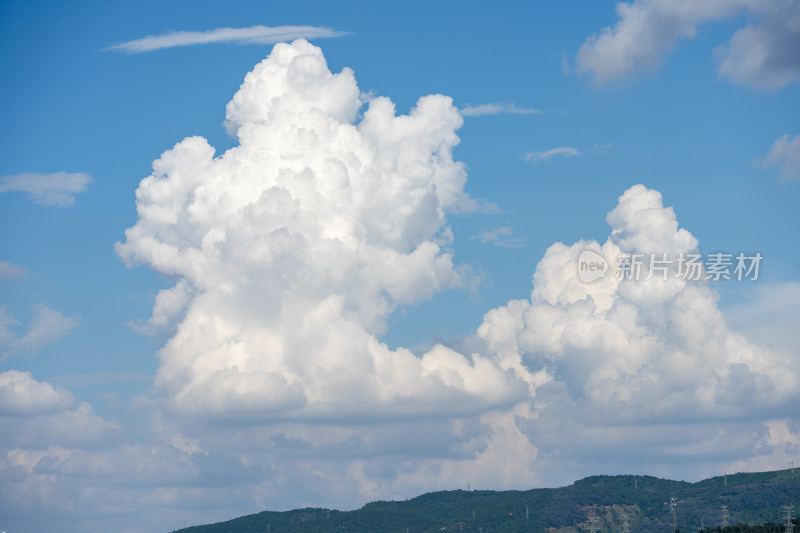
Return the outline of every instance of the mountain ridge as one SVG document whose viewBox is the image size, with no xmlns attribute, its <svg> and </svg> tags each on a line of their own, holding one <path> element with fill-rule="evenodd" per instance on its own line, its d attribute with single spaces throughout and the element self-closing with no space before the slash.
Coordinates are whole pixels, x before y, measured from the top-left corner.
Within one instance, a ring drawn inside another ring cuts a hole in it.
<svg viewBox="0 0 800 533">
<path fill-rule="evenodd" d="M 597 475 L 584 478 L 564 487 L 501 491 L 460 489 L 425 493 L 408 500 L 371 502 L 356 510 L 344 511 L 322 508 L 306 508 L 280 512 L 264 511 L 222 522 L 180 529 L 173 533 L 243 533 L 247 532 L 294 533 L 340 531 L 372 533 L 390 533 L 448 531 L 562 533 L 576 533 L 590 530 L 590 515 L 601 532 L 623 531 L 626 519 L 630 533 L 672 532 L 671 499 L 676 498 L 676 527 L 683 532 L 697 532 L 704 528 L 728 523 L 756 524 L 785 521 L 787 505 L 800 504 L 800 468 L 766 472 L 740 473 L 713 477 L 693 483 L 638 475 Z M 793 506 L 793 516 L 800 516 L 800 505 Z"/>
</svg>

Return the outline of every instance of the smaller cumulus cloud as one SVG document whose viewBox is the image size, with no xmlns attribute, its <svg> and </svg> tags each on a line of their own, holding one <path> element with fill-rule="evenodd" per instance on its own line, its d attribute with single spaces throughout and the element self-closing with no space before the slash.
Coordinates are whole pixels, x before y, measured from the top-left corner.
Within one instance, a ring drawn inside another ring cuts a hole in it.
<svg viewBox="0 0 800 533">
<path fill-rule="evenodd" d="M 0 415 L 37 415 L 64 411 L 73 405 L 75 400 L 73 395 L 64 389 L 33 379 L 30 372 L 22 372 L 14 370 L 10 370 L 0 373 Z"/>
<path fill-rule="evenodd" d="M 664 59 L 681 39 L 694 39 L 700 25 L 732 17 L 744 11 L 757 22 L 737 30 L 727 43 L 716 48 L 717 69 L 720 76 L 754 88 L 777 88 L 800 81 L 800 2 L 793 0 L 721 0 L 713 2 L 664 2 L 656 0 L 638 0 L 631 3 L 621 2 L 616 5 L 617 19 L 614 24 L 589 37 L 578 51 L 576 61 L 578 73 L 592 74 L 597 83 L 606 84 L 660 68 Z"/>
<path fill-rule="evenodd" d="M 580 48 L 577 55 L 577 72 L 582 73 L 593 73 L 596 83 L 603 84 L 643 71 L 654 70 L 660 66 L 662 58 L 679 37 L 691 37 L 696 33 L 695 25 L 701 8 L 699 3 L 694 9 L 669 8 L 671 4 L 644 0 L 630 4 L 621 2 L 616 5 L 617 20 L 613 26 L 604 28 L 600 33 L 590 36 Z"/>
<path fill-rule="evenodd" d="M 9 192 L 27 192 L 35 203 L 46 206 L 67 207 L 74 204 L 76 194 L 86 191 L 89 184 L 93 182 L 93 178 L 89 174 L 81 173 L 58 172 L 54 173 L 24 173 L 13 175 L 0 176 L 0 193 Z"/>
<path fill-rule="evenodd" d="M 780 167 L 780 177 L 787 180 L 800 178 L 800 135 L 797 135 L 792 138 L 787 134 L 777 139 L 773 144 L 766 156 L 760 160 L 755 161 L 760 162 L 763 167 Z"/>
<path fill-rule="evenodd" d="M 503 114 L 517 114 L 522 115 L 541 114 L 541 109 L 518 107 L 512 103 L 488 103 L 490 104 L 472 105 L 468 105 L 458 110 L 462 116 L 469 117 Z"/>
<path fill-rule="evenodd" d="M 20 267 L 9 262 L 0 260 L 0 279 L 15 279 L 25 277 L 28 275 L 28 272 L 24 269 Z"/>
<path fill-rule="evenodd" d="M 260 25 L 243 28 L 232 28 L 226 27 L 203 31 L 168 31 L 158 35 L 152 35 L 108 47 L 106 50 L 134 53 L 150 52 L 161 49 L 202 44 L 208 44 L 229 43 L 242 45 L 259 44 L 274 44 L 279 42 L 290 41 L 300 38 L 313 39 L 338 37 L 348 35 L 348 33 L 323 27 L 307 26 L 283 26 L 269 27 Z"/>
<path fill-rule="evenodd" d="M 796 420 L 790 419 L 778 419 L 764 421 L 764 428 L 760 433 L 760 439 L 754 446 L 756 453 L 750 458 L 733 462 L 725 471 L 764 471 L 785 469 L 788 464 L 793 463 L 798 451 L 800 451 L 800 429 Z"/>
<path fill-rule="evenodd" d="M 566 157 L 569 158 L 583 155 L 583 152 L 573 147 L 564 146 L 562 147 L 558 147 L 543 151 L 529 151 L 522 155 L 522 159 L 526 161 L 547 161 L 556 156 Z"/>
<path fill-rule="evenodd" d="M 757 23 L 738 30 L 726 45 L 721 46 L 714 52 L 718 61 L 718 71 L 720 76 L 757 89 L 776 89 L 800 81 L 800 1 L 781 2 Z"/>
<path fill-rule="evenodd" d="M 629 422 L 639 421 L 671 423 L 676 413 L 715 417 L 750 416 L 757 412 L 778 411 L 796 402 L 798 377 L 792 354 L 757 346 L 729 326 L 718 306 L 718 296 L 708 283 L 694 283 L 667 276 L 632 283 L 613 274 L 594 284 L 582 282 L 575 268 L 583 251 L 594 250 L 603 257 L 613 258 L 653 249 L 672 255 L 697 252 L 699 243 L 689 231 L 680 227 L 673 208 L 664 206 L 660 193 L 638 184 L 625 192 L 606 218 L 612 230 L 606 242 L 580 241 L 570 246 L 558 242 L 549 248 L 535 270 L 530 301 L 517 300 L 487 313 L 477 333 L 499 357 L 507 357 L 509 367 L 537 360 L 564 387 L 559 393 L 554 385 L 537 389 L 537 398 L 554 407 L 542 410 L 537 424 L 545 424 L 548 416 L 557 424 L 565 413 L 558 410 L 574 401 L 569 420 L 588 420 L 602 412 L 605 421 Z M 551 391 L 557 394 L 557 398 L 547 398 Z"/>
<path fill-rule="evenodd" d="M 14 330 L 19 323 L 8 312 L 5 307 L 0 307 L 0 351 L 3 351 L 5 356 L 14 351 L 36 352 L 45 346 L 65 336 L 69 330 L 79 325 L 79 317 L 67 317 L 55 310 L 49 308 L 43 302 L 31 307 L 33 315 L 28 325 L 27 332 L 23 335 L 16 334 Z"/>
</svg>

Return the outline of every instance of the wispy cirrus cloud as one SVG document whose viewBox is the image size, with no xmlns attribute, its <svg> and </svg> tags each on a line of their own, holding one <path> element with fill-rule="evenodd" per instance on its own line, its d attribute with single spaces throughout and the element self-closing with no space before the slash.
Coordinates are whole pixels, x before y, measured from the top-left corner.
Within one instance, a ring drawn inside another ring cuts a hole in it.
<svg viewBox="0 0 800 533">
<path fill-rule="evenodd" d="M 542 151 L 527 151 L 520 158 L 526 161 L 547 161 L 556 156 L 570 158 L 578 156 L 606 154 L 612 149 L 614 143 L 609 143 L 601 145 L 595 143 L 590 147 L 583 150 L 568 146 L 558 147 Z"/>
<path fill-rule="evenodd" d="M 595 143 L 592 147 L 591 152 L 595 154 L 604 154 L 609 152 L 613 147 L 613 143 L 609 143 L 601 145 Z"/>
<path fill-rule="evenodd" d="M 241 45 L 260 44 L 273 44 L 285 41 L 291 41 L 298 38 L 313 39 L 340 37 L 350 33 L 324 27 L 291 25 L 271 27 L 260 25 L 243 28 L 235 28 L 225 27 L 204 31 L 176 31 L 172 30 L 156 35 L 152 35 L 108 47 L 104 50 L 132 53 L 150 52 L 161 49 L 202 44 L 231 43 Z"/>
<path fill-rule="evenodd" d="M 476 235 L 471 236 L 470 239 L 479 241 L 484 244 L 489 243 L 499 247 L 508 248 L 516 248 L 524 246 L 524 238 L 514 236 L 514 228 L 509 225 L 503 225 L 495 228 L 483 231 Z"/>
<path fill-rule="evenodd" d="M 569 158 L 583 155 L 583 152 L 573 147 L 564 146 L 562 147 L 558 147 L 543 151 L 528 151 L 521 156 L 524 161 L 546 161 L 556 156 L 560 156 Z"/>
<path fill-rule="evenodd" d="M 503 114 L 517 114 L 522 115 L 541 114 L 541 109 L 518 107 L 512 103 L 488 103 L 490 104 L 472 105 L 467 105 L 459 110 L 460 115 L 468 117 Z"/>
<path fill-rule="evenodd" d="M 48 307 L 43 303 L 31 306 L 32 316 L 27 326 L 27 331 L 24 335 L 18 334 L 14 331 L 19 326 L 19 322 L 9 314 L 5 306 L 0 306 L 0 352 L 2 359 L 11 354 L 19 352 L 26 352 L 35 353 L 45 346 L 62 338 L 72 329 L 79 325 L 80 319 L 76 317 L 67 317 L 58 311 Z"/>
<path fill-rule="evenodd" d="M 93 178 L 88 174 L 63 172 L 49 173 L 33 173 L 28 172 L 14 175 L 8 175 L 0 177 L 0 193 L 9 192 L 27 192 L 35 203 L 46 206 L 68 207 L 74 204 L 76 194 L 86 191 L 88 185 L 93 182 Z"/>
</svg>

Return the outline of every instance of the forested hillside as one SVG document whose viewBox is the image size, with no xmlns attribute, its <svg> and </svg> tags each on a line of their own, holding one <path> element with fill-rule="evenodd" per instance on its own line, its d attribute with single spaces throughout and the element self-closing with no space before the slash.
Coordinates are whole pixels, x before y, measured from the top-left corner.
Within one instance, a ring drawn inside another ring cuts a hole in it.
<svg viewBox="0 0 800 533">
<path fill-rule="evenodd" d="M 672 531 L 672 503 L 674 498 L 676 527 L 682 532 L 771 533 L 784 530 L 787 510 L 800 517 L 800 472 L 796 469 L 761 473 L 743 473 L 712 478 L 695 483 L 668 480 L 647 476 L 592 476 L 562 488 L 509 491 L 456 490 L 428 493 L 406 501 L 381 501 L 370 503 L 355 511 L 340 511 L 317 508 L 309 508 L 284 512 L 263 512 L 219 523 L 182 529 L 179 533 L 265 533 L 335 532 L 392 533 L 448 531 L 483 532 L 535 532 L 576 533 L 590 530 L 592 523 L 602 532 L 656 533 Z"/>
</svg>

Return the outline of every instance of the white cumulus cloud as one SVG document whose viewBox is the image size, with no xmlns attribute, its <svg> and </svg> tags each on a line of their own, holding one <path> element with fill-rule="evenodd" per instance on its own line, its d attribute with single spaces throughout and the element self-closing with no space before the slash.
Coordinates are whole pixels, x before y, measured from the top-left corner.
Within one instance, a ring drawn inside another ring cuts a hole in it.
<svg viewBox="0 0 800 533">
<path fill-rule="evenodd" d="M 406 349 L 391 350 L 379 341 L 388 314 L 399 306 L 427 299 L 443 289 L 461 286 L 467 281 L 452 260 L 446 216 L 470 201 L 463 189 L 467 173 L 451 156 L 462 120 L 450 98 L 435 94 L 421 98 L 409 115 L 397 115 L 389 98 L 372 98 L 358 121 L 362 100 L 352 70 L 330 73 L 320 49 L 302 40 L 276 46 L 270 56 L 250 72 L 227 108 L 226 124 L 240 144 L 218 157 L 203 137 L 186 138 L 153 163 L 154 174 L 142 180 L 136 195 L 139 219 L 116 250 L 127 263 L 142 263 L 179 280 L 175 290 L 157 302 L 152 322 L 157 323 L 185 302 L 184 316 L 173 338 L 161 350 L 155 389 L 179 413 L 233 414 L 278 418 L 325 416 L 343 417 L 379 413 L 383 416 L 475 412 L 519 398 L 528 391 L 519 380 L 479 354 L 463 355 L 441 345 L 419 358 Z"/>
<path fill-rule="evenodd" d="M 596 81 L 601 84 L 659 68 L 663 60 L 681 38 L 688 39 L 695 37 L 699 25 L 731 17 L 741 12 L 746 12 L 758 21 L 754 24 L 738 30 L 726 45 L 720 46 L 716 52 L 719 74 L 736 82 L 758 88 L 769 87 L 780 87 L 800 79 L 800 53 L 797 45 L 800 38 L 800 3 L 795 0 L 716 0 L 704 2 L 653 0 L 637 0 L 631 3 L 621 2 L 616 5 L 617 19 L 613 26 L 604 28 L 600 33 L 589 37 L 577 53 L 578 72 L 592 73 Z"/>
<path fill-rule="evenodd" d="M 500 357 L 518 366 L 547 369 L 554 381 L 564 384 L 572 402 L 616 420 L 648 422 L 680 416 L 726 416 L 783 405 L 795 396 L 800 378 L 791 355 L 759 347 L 728 327 L 717 305 L 718 297 L 707 282 L 687 281 L 675 275 L 676 262 L 664 280 L 660 273 L 647 280 L 648 264 L 640 281 L 619 278 L 611 273 L 620 253 L 668 254 L 673 258 L 697 250 L 698 242 L 688 231 L 679 227 L 673 209 L 663 206 L 660 193 L 635 185 L 621 196 L 618 206 L 607 215 L 612 231 L 605 244 L 583 240 L 570 246 L 558 243 L 550 247 L 536 269 L 531 300 L 516 301 L 488 313 L 478 333 Z M 578 279 L 577 260 L 583 249 L 595 250 L 613 264 L 609 275 L 590 285 Z"/>
<path fill-rule="evenodd" d="M 45 382 L 40 382 L 33 379 L 30 372 L 20 372 L 13 369 L 0 373 L 0 415 L 32 415 L 65 411 L 76 401 L 70 392 Z"/>
<path fill-rule="evenodd" d="M 327 38 L 344 36 L 348 33 L 324 27 L 306 26 L 294 26 L 290 25 L 271 27 L 257 25 L 244 28 L 234 28 L 226 27 L 203 31 L 170 31 L 157 35 L 151 35 L 138 39 L 111 46 L 106 50 L 112 50 L 133 53 L 149 52 L 166 48 L 215 43 L 231 43 L 243 45 L 254 44 L 270 44 L 302 38 L 311 39 Z"/>
<path fill-rule="evenodd" d="M 36 204 L 48 206 L 67 207 L 74 204 L 76 194 L 86 191 L 88 185 L 93 182 L 93 178 L 86 173 L 76 173 L 60 172 L 45 174 L 28 172 L 14 175 L 8 175 L 0 177 L 0 193 L 16 191 L 28 193 Z"/>
<path fill-rule="evenodd" d="M 784 419 L 765 420 L 764 427 L 758 433 L 760 438 L 755 447 L 757 452 L 755 456 L 731 462 L 726 471 L 730 472 L 783 470 L 790 464 L 795 464 L 795 459 L 800 451 L 800 424 L 797 419 Z"/>
<path fill-rule="evenodd" d="M 774 8 L 769 10 L 766 15 L 757 22 L 738 30 L 726 45 L 720 46 L 716 51 L 718 62 L 718 71 L 721 76 L 757 89 L 776 89 L 800 81 L 800 2 L 793 0 L 774 2 Z"/>
</svg>

